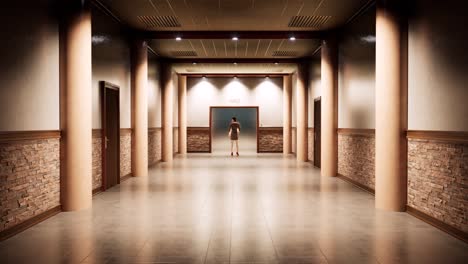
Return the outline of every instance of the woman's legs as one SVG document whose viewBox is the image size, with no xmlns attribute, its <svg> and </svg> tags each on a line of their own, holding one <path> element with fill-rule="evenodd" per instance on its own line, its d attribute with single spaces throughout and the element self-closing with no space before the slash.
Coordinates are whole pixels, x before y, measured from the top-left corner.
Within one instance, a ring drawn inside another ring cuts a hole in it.
<svg viewBox="0 0 468 264">
<path fill-rule="evenodd" d="M 231 140 L 231 156 L 233 154 L 233 150 L 234 142 L 235 141 Z"/>
<path fill-rule="evenodd" d="M 236 148 L 236 152 L 238 156 L 239 154 L 238 155 L 239 152 L 239 147 L 238 140 L 235 140 Z"/>
</svg>

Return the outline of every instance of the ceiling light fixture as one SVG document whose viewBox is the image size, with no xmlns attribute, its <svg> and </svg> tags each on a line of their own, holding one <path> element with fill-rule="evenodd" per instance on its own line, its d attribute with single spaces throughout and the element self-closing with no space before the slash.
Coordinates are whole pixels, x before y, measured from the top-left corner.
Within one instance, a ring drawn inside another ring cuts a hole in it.
<svg viewBox="0 0 468 264">
<path fill-rule="evenodd" d="M 181 41 L 183 39 L 179 36 L 177 36 L 176 39 L 176 41 Z"/>
<path fill-rule="evenodd" d="M 236 37 L 232 37 L 233 42 L 234 41 L 238 41 L 239 39 L 239 38 L 235 36 Z"/>
<path fill-rule="evenodd" d="M 234 65 L 237 65 L 237 62 L 233 62 Z"/>
<path fill-rule="evenodd" d="M 277 62 L 273 63 L 276 65 L 279 65 L 279 63 Z"/>
<path fill-rule="evenodd" d="M 192 62 L 193 65 L 196 65 L 198 63 L 196 62 Z"/>
<path fill-rule="evenodd" d="M 291 41 L 295 41 L 297 39 L 293 36 L 292 36 L 288 39 Z"/>
</svg>

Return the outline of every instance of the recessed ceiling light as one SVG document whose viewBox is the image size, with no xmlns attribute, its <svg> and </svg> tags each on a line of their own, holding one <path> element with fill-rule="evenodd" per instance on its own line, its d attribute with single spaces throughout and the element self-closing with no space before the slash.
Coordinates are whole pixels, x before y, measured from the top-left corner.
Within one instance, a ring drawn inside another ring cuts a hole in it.
<svg viewBox="0 0 468 264">
<path fill-rule="evenodd" d="M 196 62 L 192 62 L 193 65 L 196 65 L 198 63 Z"/>
<path fill-rule="evenodd" d="M 234 65 L 237 65 L 237 62 L 233 62 Z"/>
<path fill-rule="evenodd" d="M 232 37 L 233 42 L 234 41 L 238 41 L 240 39 L 237 37 Z"/>
<path fill-rule="evenodd" d="M 279 65 L 279 63 L 277 62 L 273 63 L 276 65 Z"/>
<path fill-rule="evenodd" d="M 293 36 L 292 36 L 288 39 L 291 41 L 295 41 L 297 39 Z"/>
<path fill-rule="evenodd" d="M 176 41 L 181 41 L 182 39 L 179 35 L 177 38 L 176 36 Z"/>
</svg>

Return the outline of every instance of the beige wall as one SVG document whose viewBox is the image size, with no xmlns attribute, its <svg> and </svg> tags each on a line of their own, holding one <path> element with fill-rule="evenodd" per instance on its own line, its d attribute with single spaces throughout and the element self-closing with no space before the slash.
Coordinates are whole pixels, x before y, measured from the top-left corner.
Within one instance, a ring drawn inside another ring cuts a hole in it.
<svg viewBox="0 0 468 264">
<path fill-rule="evenodd" d="M 58 20 L 51 16 L 49 6 L 51 1 L 45 1 L 30 2 L 26 9 L 23 2 L 10 2 L 2 7 L 0 14 L 0 23 L 3 25 L 0 30 L 2 38 L 0 45 L 0 131 L 37 130 L 55 130 L 59 129 L 59 34 L 59 27 Z"/>
<path fill-rule="evenodd" d="M 339 74 L 338 97 L 338 127 L 345 128 L 372 129 L 375 128 L 375 23 L 376 19 L 375 14 L 375 7 L 371 8 L 346 27 L 339 42 Z"/>
<path fill-rule="evenodd" d="M 232 78 L 188 78 L 187 79 L 187 126 L 209 126 L 209 106 L 259 106 L 259 125 L 267 127 L 283 127 L 283 116 L 282 112 L 283 100 L 283 82 L 282 77 L 268 78 L 259 77 L 253 78 L 243 78 L 239 77 L 236 81 Z"/>
<path fill-rule="evenodd" d="M 153 56 L 154 55 L 149 54 L 148 75 L 148 127 L 151 128 L 157 127 L 160 128 L 161 126 L 161 121 L 162 115 L 161 111 L 162 101 L 162 96 L 160 72 L 160 65 Z"/>
<path fill-rule="evenodd" d="M 408 98 L 409 130 L 431 130 L 468 131 L 468 73 L 468 53 L 466 49 L 468 45 L 468 28 L 466 24 L 466 1 L 451 0 L 443 1 L 415 0 L 413 11 L 417 10 L 409 22 L 409 81 Z"/>
<path fill-rule="evenodd" d="M 321 96 L 321 70 L 320 51 L 317 56 L 310 62 L 309 66 L 309 70 L 308 79 L 309 77 L 308 86 L 308 127 L 314 127 L 314 101 L 316 98 Z"/>
<path fill-rule="evenodd" d="M 111 83 L 120 87 L 120 124 L 121 128 L 131 128 L 131 99 L 130 50 L 128 42 L 122 35 L 119 24 L 103 13 L 93 8 L 92 13 L 93 44 L 92 47 L 92 69 L 93 77 L 92 81 L 93 97 L 93 118 L 92 116 L 93 129 L 101 128 L 101 110 L 100 81 L 106 81 Z"/>
</svg>

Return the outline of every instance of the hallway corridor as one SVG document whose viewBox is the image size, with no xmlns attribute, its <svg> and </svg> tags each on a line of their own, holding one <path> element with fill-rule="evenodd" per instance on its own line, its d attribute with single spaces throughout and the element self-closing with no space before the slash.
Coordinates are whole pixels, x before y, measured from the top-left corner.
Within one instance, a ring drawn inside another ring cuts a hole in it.
<svg viewBox="0 0 468 264">
<path fill-rule="evenodd" d="M 374 197 L 344 181 L 337 178 L 321 178 L 318 170 L 307 163 L 297 163 L 293 157 L 284 158 L 280 155 L 272 154 L 232 157 L 192 154 L 185 158 L 176 158 L 173 163 L 159 163 L 151 168 L 148 178 L 133 178 L 106 192 L 94 196 L 92 210 L 59 214 L 7 240 L 0 243 L 0 263 L 462 263 L 468 259 L 468 245 L 437 229 L 405 213 L 388 213 L 374 209 Z"/>
</svg>

